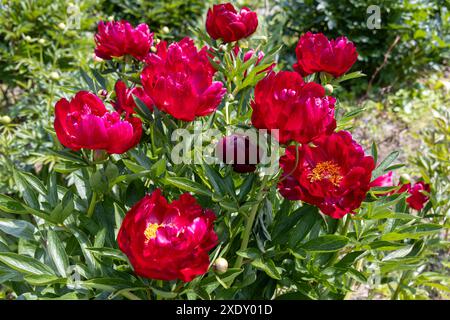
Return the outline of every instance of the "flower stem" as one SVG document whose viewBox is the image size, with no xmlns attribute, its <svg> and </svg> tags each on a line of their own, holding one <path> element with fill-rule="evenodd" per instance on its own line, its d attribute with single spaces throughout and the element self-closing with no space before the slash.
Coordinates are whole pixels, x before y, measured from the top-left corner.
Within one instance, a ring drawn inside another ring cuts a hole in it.
<svg viewBox="0 0 450 320">
<path fill-rule="evenodd" d="M 94 212 L 95 207 L 97 198 L 97 193 L 95 192 L 93 192 L 87 214 L 87 217 L 91 218 Z"/>
<path fill-rule="evenodd" d="M 261 186 L 256 198 L 257 202 L 253 207 L 247 219 L 242 241 L 240 251 L 246 250 L 249 242 L 250 236 L 256 215 L 260 204 L 262 200 L 265 193 L 265 189 L 268 179 L 269 175 L 265 175 L 263 179 Z M 243 258 L 242 256 L 238 256 L 235 263 L 234 268 L 239 268 L 242 266 Z"/>
</svg>

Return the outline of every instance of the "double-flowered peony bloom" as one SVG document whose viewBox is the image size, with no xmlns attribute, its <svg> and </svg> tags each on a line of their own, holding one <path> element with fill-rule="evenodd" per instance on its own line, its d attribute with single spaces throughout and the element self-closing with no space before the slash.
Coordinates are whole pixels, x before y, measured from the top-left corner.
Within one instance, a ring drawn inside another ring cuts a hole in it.
<svg viewBox="0 0 450 320">
<path fill-rule="evenodd" d="M 135 205 L 127 214 L 124 219 L 118 235 L 118 246 L 128 257 L 136 273 L 143 277 L 162 280 L 171 280 L 180 279 L 186 282 L 190 281 L 197 276 L 207 272 L 209 265 L 209 258 L 208 251 L 217 244 L 218 239 L 213 227 L 215 216 L 212 211 L 203 209 L 190 194 L 182 194 L 179 199 L 169 204 L 158 188 L 151 195 L 147 195 Z"/>
<path fill-rule="evenodd" d="M 349 41 L 346 37 L 340 37 L 330 40 L 321 33 L 316 34 L 308 32 L 303 35 L 300 38 L 296 48 L 297 62 L 294 66 L 294 69 L 301 73 L 302 76 L 304 76 L 318 72 L 327 72 L 335 77 L 339 77 L 348 71 L 356 61 L 358 54 L 353 43 Z"/>
<path fill-rule="evenodd" d="M 118 80 L 115 85 L 116 100 L 112 104 L 116 110 L 116 111 L 120 113 L 124 112 L 128 115 L 135 113 L 136 103 L 133 97 L 134 96 L 140 99 L 147 107 L 151 112 L 153 109 L 153 102 L 149 96 L 145 92 L 142 87 L 127 88 L 126 84 L 122 81 Z"/>
<path fill-rule="evenodd" d="M 426 202 L 428 202 L 429 198 L 424 192 L 428 194 L 430 193 L 430 185 L 422 181 L 420 181 L 412 185 L 411 183 L 403 184 L 397 192 L 398 193 L 408 192 L 409 196 L 406 199 L 407 204 L 412 208 L 419 211 L 423 208 Z"/>
<path fill-rule="evenodd" d="M 120 154 L 125 152 L 139 143 L 142 133 L 142 124 L 139 118 L 127 117 L 121 120 L 121 115 L 117 112 L 109 112 L 106 108 L 101 99 L 92 93 L 85 91 L 79 91 L 70 102 L 64 98 L 59 100 L 55 107 L 55 115 L 54 126 L 58 139 L 64 146 L 76 151 L 80 149 L 103 150 L 111 154 Z"/>
<path fill-rule="evenodd" d="M 121 57 L 125 55 L 130 55 L 139 60 L 143 60 L 148 54 L 153 43 L 153 33 L 151 33 L 147 24 L 139 24 L 135 29 L 128 21 L 114 21 L 106 22 L 100 21 L 98 25 L 98 31 L 94 37 L 96 45 L 95 51 L 95 55 L 103 59 L 109 60 L 115 57 Z"/>
<path fill-rule="evenodd" d="M 206 29 L 209 35 L 214 39 L 221 39 L 226 43 L 236 41 L 247 37 L 254 33 L 258 25 L 258 19 L 256 13 L 244 6 L 239 12 L 239 14 L 231 3 L 222 4 L 214 5 L 213 8 L 208 10 L 206 21 Z"/>
<path fill-rule="evenodd" d="M 205 116 L 214 112 L 220 103 L 226 91 L 221 82 L 213 81 L 213 77 L 216 71 L 212 66 L 208 59 L 208 52 L 205 46 L 200 51 L 196 48 L 192 39 L 185 38 L 178 42 L 173 43 L 168 46 L 165 42 L 160 42 L 157 47 L 157 54 L 150 54 L 146 60 L 147 65 L 144 69 L 141 75 L 141 82 L 146 92 L 153 101 L 157 108 L 169 114 L 178 119 L 186 121 L 193 121 L 196 116 Z"/>
<path fill-rule="evenodd" d="M 355 209 L 359 208 L 369 189 L 372 172 L 375 166 L 372 156 L 366 156 L 361 146 L 356 143 L 348 132 L 341 131 L 328 136 L 324 136 L 316 141 L 315 146 L 303 145 L 298 147 L 298 159 L 296 160 L 297 153 L 296 146 L 291 146 L 286 149 L 286 154 L 280 158 L 280 165 L 283 170 L 283 174 L 278 186 L 280 193 L 289 200 L 300 200 L 318 207 L 325 214 L 335 218 L 340 218 L 349 213 L 354 213 Z"/>
<path fill-rule="evenodd" d="M 334 117 L 334 112 L 335 98 L 326 96 L 324 88 L 320 85 L 316 83 L 304 83 L 303 79 L 297 72 L 282 71 L 278 73 L 272 72 L 258 83 L 255 88 L 255 97 L 251 104 L 253 110 L 252 117 L 252 122 L 253 126 L 259 129 L 279 129 L 279 134 L 278 139 L 280 143 L 285 144 L 294 141 L 305 144 L 315 140 L 325 134 L 330 135 L 336 127 L 336 121 Z"/>
</svg>

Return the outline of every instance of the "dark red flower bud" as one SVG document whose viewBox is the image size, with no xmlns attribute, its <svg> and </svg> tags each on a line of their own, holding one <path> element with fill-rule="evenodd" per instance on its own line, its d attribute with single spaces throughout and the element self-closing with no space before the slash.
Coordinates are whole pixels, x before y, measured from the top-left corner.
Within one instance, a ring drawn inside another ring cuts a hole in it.
<svg viewBox="0 0 450 320">
<path fill-rule="evenodd" d="M 151 195 L 147 195 L 131 208 L 125 217 L 119 231 L 117 240 L 119 247 L 128 257 L 137 275 L 151 279 L 170 280 L 180 279 L 187 282 L 207 272 L 209 265 L 209 258 L 208 251 L 217 245 L 218 239 L 213 227 L 215 216 L 212 211 L 203 209 L 192 196 L 186 193 L 180 196 L 179 200 L 175 200 L 169 204 L 158 188 Z"/>
<path fill-rule="evenodd" d="M 258 19 L 256 13 L 252 11 L 247 7 L 243 7 L 238 14 L 232 3 L 214 5 L 213 8 L 208 10 L 206 21 L 206 29 L 209 35 L 214 39 L 222 39 L 225 43 L 236 41 L 247 37 L 254 33 L 258 25 Z"/>
<path fill-rule="evenodd" d="M 256 170 L 256 165 L 261 161 L 262 151 L 257 142 L 252 139 L 248 136 L 238 134 L 234 134 L 223 138 L 219 141 L 216 147 L 216 155 L 223 163 L 232 165 L 234 171 L 240 173 L 248 173 Z"/>
</svg>

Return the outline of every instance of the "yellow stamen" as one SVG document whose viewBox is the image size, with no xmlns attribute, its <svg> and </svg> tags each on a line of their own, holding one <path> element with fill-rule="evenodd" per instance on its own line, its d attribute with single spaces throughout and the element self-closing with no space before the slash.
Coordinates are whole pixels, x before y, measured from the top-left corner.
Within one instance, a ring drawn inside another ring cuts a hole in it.
<svg viewBox="0 0 450 320">
<path fill-rule="evenodd" d="M 313 182 L 326 179 L 336 186 L 339 186 L 339 184 L 342 179 L 340 172 L 340 168 L 337 164 L 332 161 L 324 161 L 326 162 L 321 162 L 316 165 L 312 171 L 307 175 L 311 182 Z"/>
<path fill-rule="evenodd" d="M 160 225 L 156 223 L 152 223 L 148 224 L 144 232 L 147 242 L 148 241 L 155 238 L 158 228 L 162 225 Z"/>
</svg>

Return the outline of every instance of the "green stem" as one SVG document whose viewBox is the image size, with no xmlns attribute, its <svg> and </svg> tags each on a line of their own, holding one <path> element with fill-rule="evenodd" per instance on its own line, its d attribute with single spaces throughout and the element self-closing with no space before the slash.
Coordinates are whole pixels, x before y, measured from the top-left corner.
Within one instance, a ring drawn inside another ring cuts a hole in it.
<svg viewBox="0 0 450 320">
<path fill-rule="evenodd" d="M 351 219 L 352 218 L 348 215 L 344 218 L 346 219 L 344 224 L 340 232 L 340 235 L 345 236 L 346 236 Z M 339 251 L 336 251 L 332 257 L 328 262 L 326 265 L 326 267 L 328 267 L 332 266 L 339 256 Z"/>
<path fill-rule="evenodd" d="M 391 300 L 398 300 L 398 296 L 401 290 L 402 283 L 404 280 L 406 276 L 407 272 L 402 272 L 402 274 L 400 278 L 399 282 L 394 293 L 391 298 Z"/>
<path fill-rule="evenodd" d="M 243 251 L 247 249 L 252 229 L 257 212 L 260 204 L 264 196 L 265 192 L 265 188 L 268 181 L 268 174 L 263 179 L 261 186 L 256 198 L 257 202 L 253 207 L 247 219 L 242 241 L 240 251 Z M 234 268 L 239 268 L 242 266 L 243 258 L 242 256 L 238 256 L 235 263 Z"/>
<path fill-rule="evenodd" d="M 91 218 L 94 212 L 95 207 L 97 198 L 97 193 L 95 192 L 93 192 L 87 214 L 87 217 Z"/>
</svg>

